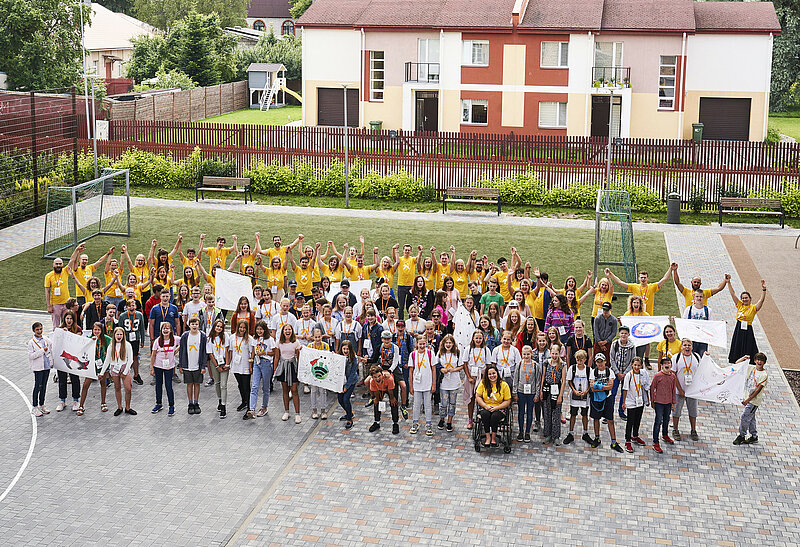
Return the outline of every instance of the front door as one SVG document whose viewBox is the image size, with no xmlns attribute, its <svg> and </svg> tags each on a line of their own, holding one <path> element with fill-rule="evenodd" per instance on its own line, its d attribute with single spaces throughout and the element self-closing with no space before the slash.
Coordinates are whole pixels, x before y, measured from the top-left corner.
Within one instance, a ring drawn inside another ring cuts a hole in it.
<svg viewBox="0 0 800 547">
<path fill-rule="evenodd" d="M 621 100 L 621 96 L 614 96 L 614 105 L 610 112 L 609 107 L 610 95 L 592 95 L 591 123 L 590 134 L 593 137 L 609 137 L 609 123 L 611 120 L 612 137 L 620 137 Z"/>
<path fill-rule="evenodd" d="M 415 129 L 419 131 L 438 131 L 438 92 L 434 91 L 417 91 L 415 99 Z"/>
</svg>

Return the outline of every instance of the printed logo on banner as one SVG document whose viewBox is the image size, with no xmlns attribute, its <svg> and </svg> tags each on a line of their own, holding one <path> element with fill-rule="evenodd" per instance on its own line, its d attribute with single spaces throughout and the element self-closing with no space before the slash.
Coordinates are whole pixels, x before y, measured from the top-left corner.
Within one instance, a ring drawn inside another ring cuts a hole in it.
<svg viewBox="0 0 800 547">
<path fill-rule="evenodd" d="M 657 336 L 661 334 L 662 329 L 659 324 L 650 322 L 641 322 L 634 325 L 631 329 L 631 334 L 638 338 L 649 338 Z"/>
<path fill-rule="evenodd" d="M 323 380 L 327 378 L 329 374 L 329 369 L 325 362 L 318 358 L 311 361 L 310 362 L 312 373 L 317 380 Z"/>
</svg>

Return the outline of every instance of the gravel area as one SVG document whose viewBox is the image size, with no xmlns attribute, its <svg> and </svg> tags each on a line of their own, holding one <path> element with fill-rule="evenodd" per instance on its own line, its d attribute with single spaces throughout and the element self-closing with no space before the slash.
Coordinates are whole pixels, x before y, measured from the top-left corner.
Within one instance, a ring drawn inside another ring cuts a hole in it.
<svg viewBox="0 0 800 547">
<path fill-rule="evenodd" d="M 783 371 L 795 397 L 798 402 L 800 402 L 800 371 L 794 370 L 788 370 L 784 369 Z"/>
</svg>

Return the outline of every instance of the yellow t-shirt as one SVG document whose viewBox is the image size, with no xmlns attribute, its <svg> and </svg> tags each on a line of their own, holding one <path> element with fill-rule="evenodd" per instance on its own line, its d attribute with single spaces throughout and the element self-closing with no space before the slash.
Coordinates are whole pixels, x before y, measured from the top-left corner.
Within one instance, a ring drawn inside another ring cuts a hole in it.
<svg viewBox="0 0 800 547">
<path fill-rule="evenodd" d="M 208 255 L 210 260 L 209 264 L 209 268 L 211 268 L 216 264 L 223 268 L 227 267 L 226 266 L 227 257 L 232 249 L 224 247 L 222 249 L 218 249 L 216 247 L 204 248 L 204 250 Z"/>
<path fill-rule="evenodd" d="M 627 284 L 627 291 L 634 295 L 640 296 L 644 301 L 646 311 L 652 316 L 654 312 L 654 299 L 655 293 L 659 291 L 661 287 L 656 283 L 651 283 L 643 287 L 639 284 Z"/>
<path fill-rule="evenodd" d="M 469 276 L 465 269 L 461 272 L 453 271 L 452 276 L 454 283 L 454 287 L 459 293 L 462 298 L 466 296 L 469 292 L 468 284 L 469 282 Z"/>
<path fill-rule="evenodd" d="M 398 286 L 412 286 L 415 277 L 417 258 L 413 257 L 406 258 L 402 256 L 399 257 L 398 272 Z"/>
<path fill-rule="evenodd" d="M 495 279 L 497 279 L 499 286 L 498 291 L 504 299 L 507 304 L 512 298 L 507 286 L 506 280 L 510 272 L 497 271 L 494 275 Z"/>
<path fill-rule="evenodd" d="M 359 268 L 356 264 L 351 263 L 351 270 L 349 274 L 351 280 L 368 280 L 370 277 L 370 266 L 363 266 Z"/>
<path fill-rule="evenodd" d="M 314 265 L 313 269 L 312 278 L 312 282 L 315 283 L 319 283 L 321 280 L 321 274 L 320 269 L 318 265 Z"/>
<path fill-rule="evenodd" d="M 141 268 L 136 266 L 135 262 L 132 268 L 130 273 L 136 274 L 137 279 L 137 283 L 143 283 L 149 279 L 149 275 L 150 269 L 149 264 L 145 261 L 144 265 Z"/>
<path fill-rule="evenodd" d="M 85 297 L 87 301 L 91 299 L 91 291 L 88 287 L 89 281 L 93 275 L 95 268 L 93 264 L 88 264 L 85 268 L 79 267 L 74 270 L 76 278 L 86 287 L 86 291 L 81 291 L 80 288 L 76 287 L 76 295 Z"/>
<path fill-rule="evenodd" d="M 595 290 L 593 297 L 592 317 L 596 317 L 598 312 L 602 308 L 603 303 L 607 302 L 611 303 L 613 296 L 613 292 L 610 290 L 605 293 L 601 293 L 599 290 Z"/>
<path fill-rule="evenodd" d="M 577 307 L 577 312 L 573 311 L 574 316 L 575 320 L 580 320 L 580 297 L 582 294 L 582 290 L 575 288 L 575 303 Z M 566 294 L 566 289 L 560 289 L 556 291 L 559 294 Z"/>
<path fill-rule="evenodd" d="M 288 247 L 282 245 L 278 250 L 273 246 L 266 251 L 270 261 L 276 256 L 280 258 L 283 264 L 285 260 Z"/>
<path fill-rule="evenodd" d="M 311 342 L 309 345 L 310 348 L 322 351 L 329 351 L 329 346 L 330 345 L 325 342 L 320 342 L 319 344 L 315 342 Z"/>
<path fill-rule="evenodd" d="M 541 287 L 538 295 L 534 301 L 534 305 L 532 307 L 529 305 L 532 314 L 535 318 L 540 319 L 545 319 L 544 300 L 545 294 L 548 290 L 544 287 Z"/>
<path fill-rule="evenodd" d="M 180 259 L 182 267 L 182 270 L 190 266 L 193 270 L 195 278 L 199 278 L 199 269 L 193 260 L 185 257 Z M 137 274 L 137 279 L 139 277 Z M 181 274 L 182 277 L 182 271 Z"/>
<path fill-rule="evenodd" d="M 285 284 L 286 272 L 282 269 L 276 269 L 266 268 L 267 282 L 267 286 L 271 291 L 284 290 Z"/>
<path fill-rule="evenodd" d="M 116 285 L 111 286 L 105 292 L 105 296 L 110 297 L 120 297 L 124 296 L 123 289 Z M 114 275 L 112 271 L 104 272 L 105 284 L 106 286 L 114 280 Z M 124 272 L 119 268 L 119 278 L 121 283 L 124 283 L 125 277 Z"/>
<path fill-rule="evenodd" d="M 436 266 L 436 277 L 435 275 L 437 289 L 442 289 L 445 277 L 451 275 L 452 269 L 450 264 L 446 265 L 438 264 Z"/>
<path fill-rule="evenodd" d="M 125 291 L 129 288 L 133 288 L 135 292 L 135 299 L 140 301 L 141 297 L 141 290 L 140 285 L 138 282 L 137 284 L 133 286 L 125 285 L 122 290 L 123 296 L 125 295 Z"/>
<path fill-rule="evenodd" d="M 668 344 L 667 340 L 665 339 L 659 342 L 657 346 L 657 351 L 661 352 L 667 357 L 671 359 L 673 356 L 679 354 L 681 350 L 681 340 L 677 338 L 674 341 Z"/>
<path fill-rule="evenodd" d="M 331 282 L 341 282 L 343 275 L 344 267 L 342 263 L 339 263 L 338 267 L 334 270 L 331 270 L 328 264 L 323 264 L 321 274 L 329 278 Z"/>
<path fill-rule="evenodd" d="M 694 301 L 694 290 L 689 287 L 684 287 L 682 294 L 685 299 L 685 305 L 688 306 L 692 305 Z M 707 305 L 708 298 L 711 296 L 712 291 L 709 289 L 702 289 L 704 294 L 703 301 L 703 305 Z"/>
<path fill-rule="evenodd" d="M 484 271 L 479 272 L 474 269 L 469 275 L 469 280 L 470 282 L 474 281 L 478 283 L 482 293 L 487 291 L 483 279 L 487 273 Z"/>
<path fill-rule="evenodd" d="M 305 270 L 299 267 L 295 267 L 293 271 L 297 285 L 297 292 L 303 292 L 305 296 L 310 295 L 313 284 L 312 278 L 313 272 L 310 267 L 306 268 Z"/>
<path fill-rule="evenodd" d="M 740 300 L 736 305 L 736 321 L 747 321 L 748 325 L 752 325 L 752 323 L 757 313 L 756 306 L 752 304 L 745 306 Z"/>
<path fill-rule="evenodd" d="M 255 266 L 255 255 L 251 254 L 247 256 L 243 255 L 240 259 L 240 270 L 243 271 L 246 266 Z"/>
<path fill-rule="evenodd" d="M 622 315 L 625 316 L 636 316 L 641 317 L 646 316 L 650 316 L 650 314 L 646 312 L 638 312 L 632 313 L 627 311 Z"/>
<path fill-rule="evenodd" d="M 389 269 L 385 270 L 379 266 L 376 270 L 376 276 L 385 278 L 387 284 L 392 287 L 394 283 L 394 272 L 391 267 Z"/>
<path fill-rule="evenodd" d="M 525 296 L 525 301 L 529 309 L 533 312 L 533 309 L 534 311 L 536 305 L 537 299 L 536 295 L 532 292 L 528 292 Z"/>
<path fill-rule="evenodd" d="M 69 286 L 68 284 L 69 276 L 66 269 L 62 269 L 61 273 L 57 274 L 53 271 L 49 272 L 45 277 L 44 282 L 44 287 L 50 290 L 50 305 L 63 305 L 70 297 Z"/>
<path fill-rule="evenodd" d="M 425 285 L 426 289 L 430 291 L 435 290 L 437 277 L 435 268 L 431 268 L 428 272 L 422 272 L 419 274 L 423 277 L 425 281 Z"/>
<path fill-rule="evenodd" d="M 491 393 L 487 393 L 483 381 L 480 381 L 476 393 L 477 396 L 482 398 L 485 403 L 493 405 L 498 405 L 504 401 L 509 400 L 511 396 L 510 388 L 506 382 L 501 380 L 500 383 L 500 390 L 498 391 L 497 387 L 493 385 L 491 387 Z"/>
</svg>

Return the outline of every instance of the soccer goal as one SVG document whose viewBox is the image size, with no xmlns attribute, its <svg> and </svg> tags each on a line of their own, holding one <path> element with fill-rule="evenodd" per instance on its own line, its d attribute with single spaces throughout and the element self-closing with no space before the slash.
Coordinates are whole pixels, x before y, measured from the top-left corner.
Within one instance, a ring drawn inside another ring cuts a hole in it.
<svg viewBox="0 0 800 547">
<path fill-rule="evenodd" d="M 628 283 L 635 283 L 637 279 L 637 269 L 629 194 L 625 191 L 613 190 L 599 190 L 596 205 L 595 256 L 595 266 L 594 270 L 597 277 L 602 277 L 598 272 L 598 266 L 623 266 L 625 271 L 625 278 Z"/>
<path fill-rule="evenodd" d="M 65 249 L 73 248 L 82 242 L 97 235 L 109 235 L 130 236 L 130 216 L 129 171 L 125 169 L 118 170 L 104 169 L 101 177 L 75 186 L 67 187 L 49 187 L 47 194 L 43 248 L 43 258 L 54 258 L 60 256 Z"/>
</svg>

